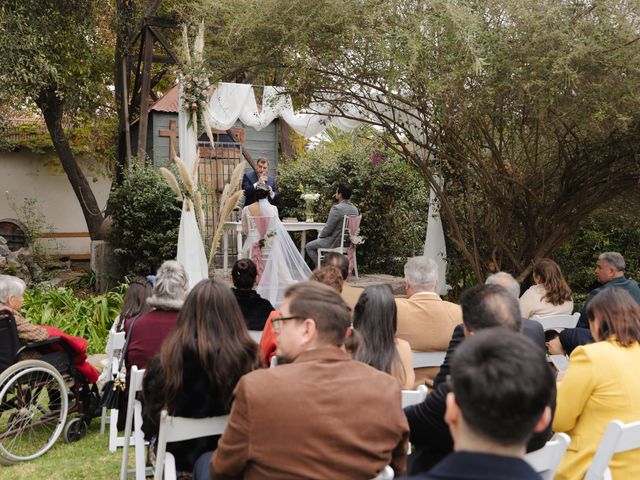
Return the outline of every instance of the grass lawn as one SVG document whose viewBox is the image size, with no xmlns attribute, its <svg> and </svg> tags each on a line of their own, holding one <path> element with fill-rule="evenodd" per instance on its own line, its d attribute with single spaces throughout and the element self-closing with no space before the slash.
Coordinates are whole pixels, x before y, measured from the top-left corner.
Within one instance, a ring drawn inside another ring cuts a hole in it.
<svg viewBox="0 0 640 480">
<path fill-rule="evenodd" d="M 38 480 L 103 480 L 113 480 L 119 477 L 122 449 L 114 453 L 108 451 L 108 429 L 103 436 L 100 432 L 100 418 L 92 420 L 87 436 L 77 442 L 70 444 L 64 444 L 61 435 L 55 445 L 44 455 L 30 462 L 25 462 L 10 466 L 0 465 L 0 480 L 17 480 L 21 479 Z M 130 447 L 130 469 L 134 466 L 133 447 Z"/>
</svg>

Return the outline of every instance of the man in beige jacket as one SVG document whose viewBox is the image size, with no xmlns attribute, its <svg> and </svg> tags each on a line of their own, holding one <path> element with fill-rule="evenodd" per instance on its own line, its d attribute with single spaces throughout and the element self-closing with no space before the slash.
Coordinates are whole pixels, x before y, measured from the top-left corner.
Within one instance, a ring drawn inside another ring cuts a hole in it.
<svg viewBox="0 0 640 480">
<path fill-rule="evenodd" d="M 397 336 L 409 342 L 413 351 L 424 352 L 446 351 L 454 329 L 462 320 L 462 312 L 460 306 L 450 302 L 443 301 L 437 293 L 438 280 L 438 269 L 435 261 L 423 256 L 409 258 L 404 268 L 405 280 L 405 286 L 408 299 L 396 299 L 398 320 L 397 325 Z M 438 367 L 415 369 L 416 381 L 415 386 L 425 383 L 431 387 L 434 378 L 438 371 Z"/>
</svg>

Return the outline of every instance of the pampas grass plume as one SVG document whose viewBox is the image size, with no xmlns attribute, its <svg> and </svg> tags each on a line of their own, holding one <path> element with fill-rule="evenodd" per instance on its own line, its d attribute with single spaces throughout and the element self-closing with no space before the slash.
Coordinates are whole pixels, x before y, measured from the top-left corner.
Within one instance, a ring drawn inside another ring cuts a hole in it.
<svg viewBox="0 0 640 480">
<path fill-rule="evenodd" d="M 176 178 L 172 172 L 165 167 L 161 167 L 159 170 L 161 174 L 164 178 L 170 187 L 177 195 L 179 200 L 183 201 L 183 196 Z"/>
<path fill-rule="evenodd" d="M 180 158 L 176 157 L 175 160 L 178 170 L 182 178 L 183 183 L 187 191 L 191 195 L 194 191 L 194 185 L 193 183 L 187 167 L 185 163 Z"/>
</svg>

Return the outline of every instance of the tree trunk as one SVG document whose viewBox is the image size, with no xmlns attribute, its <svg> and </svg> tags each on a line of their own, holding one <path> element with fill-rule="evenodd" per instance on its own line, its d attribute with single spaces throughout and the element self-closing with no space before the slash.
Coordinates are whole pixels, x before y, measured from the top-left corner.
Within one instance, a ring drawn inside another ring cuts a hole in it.
<svg viewBox="0 0 640 480">
<path fill-rule="evenodd" d="M 94 195 L 84 174 L 78 164 L 71 149 L 62 125 L 63 111 L 63 101 L 57 97 L 55 87 L 43 89 L 35 101 L 42 112 L 56 152 L 78 200 L 84 216 L 91 239 L 100 240 L 100 228 L 104 219 Z"/>
</svg>

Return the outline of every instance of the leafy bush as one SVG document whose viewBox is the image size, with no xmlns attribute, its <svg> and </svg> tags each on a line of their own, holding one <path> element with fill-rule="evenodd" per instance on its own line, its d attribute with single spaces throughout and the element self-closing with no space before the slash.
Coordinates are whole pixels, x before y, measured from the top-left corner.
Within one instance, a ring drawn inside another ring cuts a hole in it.
<svg viewBox="0 0 640 480">
<path fill-rule="evenodd" d="M 353 186 L 352 200 L 362 215 L 360 234 L 367 240 L 357 250 L 359 271 L 363 272 L 382 273 L 401 275 L 406 258 L 421 253 L 423 249 L 427 219 L 429 192 L 419 174 L 393 153 L 381 151 L 370 141 L 360 139 L 359 141 L 337 141 L 322 144 L 311 150 L 298 159 L 287 162 L 279 174 L 278 181 L 283 190 L 280 206 L 281 215 L 304 219 L 304 202 L 300 197 L 299 185 L 309 192 L 320 193 L 321 197 L 315 208 L 315 219 L 326 220 L 331 206 L 335 204 L 334 196 L 337 184 L 346 181 Z M 372 162 L 372 157 L 380 162 Z"/>
<path fill-rule="evenodd" d="M 164 260 L 173 259 L 176 255 L 181 206 L 174 193 L 154 168 L 150 166 L 134 168 L 127 176 L 121 185 L 111 193 L 109 200 L 113 222 L 113 227 L 109 242 L 114 248 L 114 252 L 120 260 L 123 273 L 132 275 L 153 274 Z"/>
<path fill-rule="evenodd" d="M 78 297 L 71 288 L 44 289 L 40 288 L 28 289 L 25 293 L 25 302 L 22 308 L 22 315 L 32 323 L 56 327 L 68 334 L 88 339 L 88 353 L 100 353 L 104 351 L 109 330 L 122 307 L 126 285 L 122 284 L 115 289 L 105 294 L 83 298 Z"/>
</svg>

